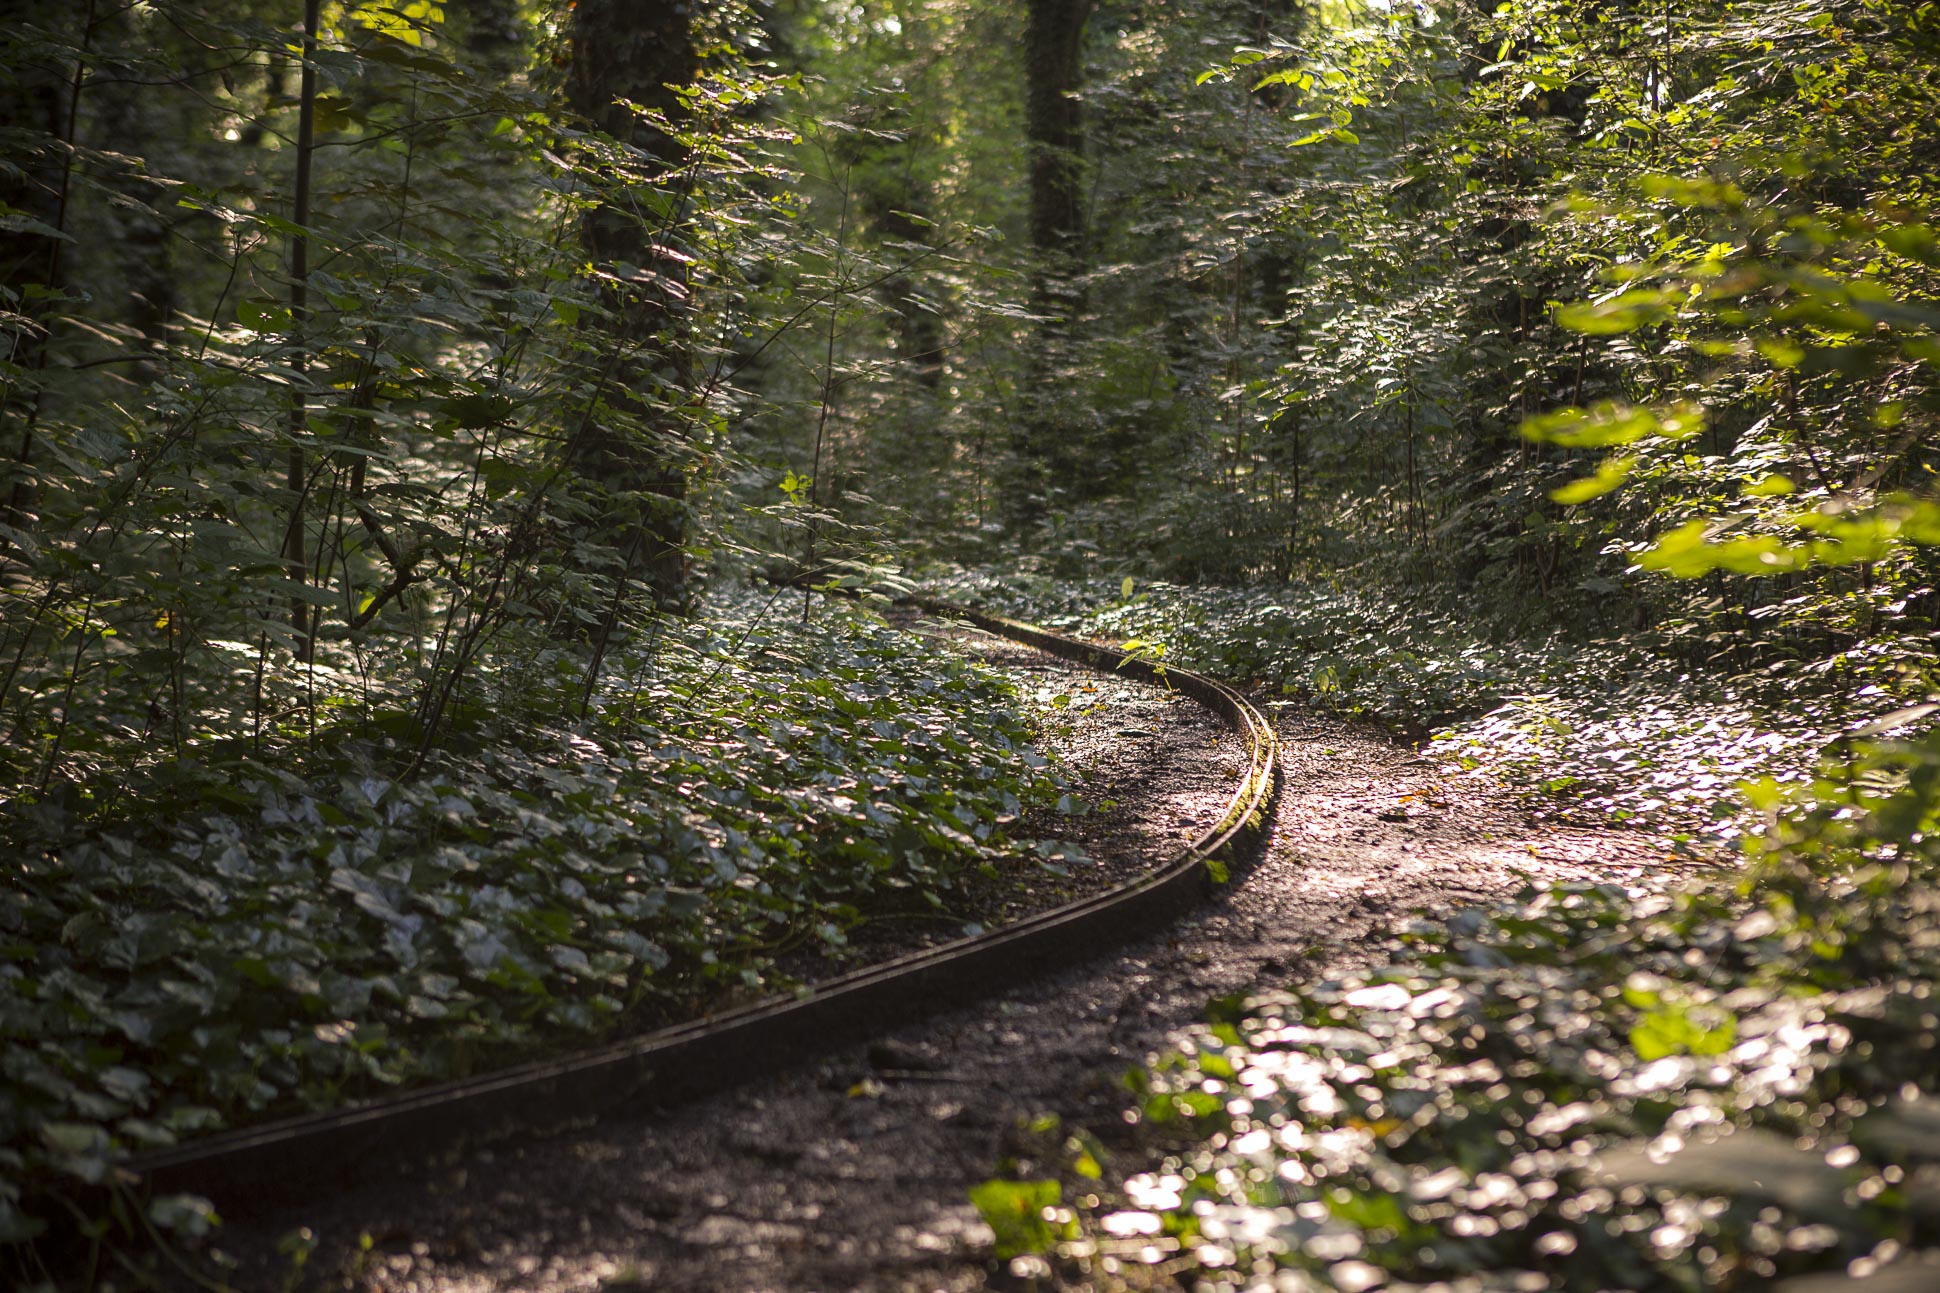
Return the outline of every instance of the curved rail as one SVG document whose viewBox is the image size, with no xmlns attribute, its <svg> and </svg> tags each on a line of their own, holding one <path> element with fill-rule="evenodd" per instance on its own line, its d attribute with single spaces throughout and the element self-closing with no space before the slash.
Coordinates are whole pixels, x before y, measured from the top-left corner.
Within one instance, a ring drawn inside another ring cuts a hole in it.
<svg viewBox="0 0 1940 1293">
<path fill-rule="evenodd" d="M 893 1024 L 992 994 L 1160 927 L 1204 898 L 1213 887 L 1215 860 L 1262 832 L 1274 784 L 1276 745 L 1271 726 L 1243 696 L 1221 682 L 1186 669 L 1155 666 L 1102 646 L 933 599 L 913 598 L 914 604 L 932 616 L 961 620 L 1085 665 L 1161 681 L 1214 710 L 1248 743 L 1249 768 L 1219 821 L 1161 868 L 1123 886 L 1031 916 L 989 932 L 901 956 L 783 996 L 557 1059 L 522 1064 L 481 1077 L 441 1083 L 353 1108 L 295 1117 L 225 1133 L 138 1158 L 126 1165 L 146 1190 L 208 1196 L 226 1216 L 244 1216 L 329 1193 L 513 1132 L 550 1130 L 622 1107 L 636 1109 L 716 1092 L 779 1064 L 875 1033 Z"/>
</svg>

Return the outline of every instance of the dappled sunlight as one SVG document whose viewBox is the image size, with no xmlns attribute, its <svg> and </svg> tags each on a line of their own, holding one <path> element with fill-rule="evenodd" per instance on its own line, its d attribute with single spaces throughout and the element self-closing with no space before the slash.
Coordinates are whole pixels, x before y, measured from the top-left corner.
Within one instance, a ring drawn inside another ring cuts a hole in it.
<svg viewBox="0 0 1940 1293">
<path fill-rule="evenodd" d="M 1391 968 L 1215 1002 L 1209 1021 L 1133 1076 L 1139 1100 L 1126 1111 L 1146 1152 L 1165 1155 L 1162 1168 L 1106 1181 L 1067 1255 L 1108 1281 L 1145 1266 L 1197 1288 L 1247 1287 L 1281 1269 L 1307 1273 L 1340 1290 L 1480 1276 L 1569 1289 L 1776 1278 L 1843 1262 L 1859 1273 L 1891 1264 L 1922 1236 L 1940 1174 L 1940 1107 L 1927 1089 L 1940 1048 L 1940 909 L 1932 879 L 1933 769 L 1940 746 L 1874 750 L 1868 766 L 1913 774 L 1864 797 L 1864 816 L 1796 804 L 1744 881 L 1542 886 L 1520 901 L 1417 926 Z"/>
<path fill-rule="evenodd" d="M 1896 1293 L 1940 1272 L 1940 222 L 1940 13 L 1926 0 L 1198 0 L 129 0 L 11 0 L 0 27 L 0 1284 L 95 1293 L 198 1281 L 375 1291 L 762 1289 L 1518 1293 L 1715 1288 Z M 1009 624 L 1010 653 L 971 640 L 992 609 L 1092 643 Z M 321 1200 L 436 1143 L 465 1152 Z M 889 997 L 928 1017 L 888 1036 Z"/>
</svg>

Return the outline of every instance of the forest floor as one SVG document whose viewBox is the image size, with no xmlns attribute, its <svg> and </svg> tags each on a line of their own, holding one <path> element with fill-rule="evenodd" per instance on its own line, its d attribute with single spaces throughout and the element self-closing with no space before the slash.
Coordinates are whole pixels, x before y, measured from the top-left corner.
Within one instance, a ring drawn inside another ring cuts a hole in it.
<svg viewBox="0 0 1940 1293">
<path fill-rule="evenodd" d="M 221 1244 L 242 1263 L 230 1279 L 243 1290 L 278 1288 L 292 1272 L 278 1242 L 301 1226 L 315 1233 L 302 1285 L 322 1289 L 456 1293 L 515 1290 L 617 1293 L 979 1289 L 993 1282 L 989 1232 L 966 1195 L 1004 1159 L 1031 1152 L 1030 1124 L 1053 1114 L 1065 1129 L 1087 1128 L 1108 1147 L 1123 1137 L 1124 1073 L 1200 1017 L 1209 998 L 1388 963 L 1397 936 L 1416 920 L 1511 896 L 1528 883 L 1627 879 L 1691 864 L 1643 834 L 1534 824 L 1519 809 L 1372 730 L 1289 710 L 1278 719 L 1283 783 L 1264 853 L 1244 861 L 1222 894 L 1163 933 L 1079 968 L 732 1089 L 715 1100 L 474 1156 L 439 1179 L 375 1186 L 302 1211 L 230 1227 Z M 1052 726 L 1081 799 L 1114 808 L 1075 819 L 1064 832 L 1116 873 L 1134 853 L 1154 865 L 1215 817 L 1229 795 L 1238 742 L 1156 688 L 1090 675 L 1110 703 L 1085 700 L 1064 733 Z M 1073 694 L 1067 668 L 1008 645 L 989 648 L 1033 686 Z"/>
</svg>

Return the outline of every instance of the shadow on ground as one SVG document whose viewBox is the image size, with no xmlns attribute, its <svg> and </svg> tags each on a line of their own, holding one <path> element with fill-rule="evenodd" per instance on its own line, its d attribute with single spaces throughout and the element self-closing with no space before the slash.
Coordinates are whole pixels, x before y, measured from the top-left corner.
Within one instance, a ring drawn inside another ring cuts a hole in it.
<svg viewBox="0 0 1940 1293">
<path fill-rule="evenodd" d="M 976 1007 L 954 1010 L 802 1068 L 754 1079 L 709 1102 L 474 1156 L 432 1178 L 376 1187 L 230 1232 L 223 1244 L 243 1262 L 232 1281 L 250 1291 L 280 1287 L 290 1268 L 275 1252 L 282 1236 L 307 1226 L 316 1240 L 303 1287 L 420 1293 L 712 1291 L 967 1290 L 987 1284 L 989 1235 L 965 1196 L 1019 1140 L 1019 1126 L 1043 1112 L 1109 1134 L 1123 1107 L 1122 1073 L 1198 1017 L 1209 997 L 1387 961 L 1394 936 L 1414 919 L 1513 895 L 1529 881 L 1621 880 L 1681 863 L 1645 836 L 1531 824 L 1509 801 L 1447 776 L 1411 750 L 1363 730 L 1307 716 L 1281 719 L 1283 785 L 1269 842 L 1222 895 L 1157 938 Z M 1223 802 L 1226 750 L 1208 740 L 1167 742 L 1160 760 L 1125 736 L 1116 768 L 1100 753 L 1087 794 L 1148 804 L 1140 812 L 1158 839 Z M 1191 783 L 1205 788 L 1151 812 L 1152 788 Z"/>
</svg>

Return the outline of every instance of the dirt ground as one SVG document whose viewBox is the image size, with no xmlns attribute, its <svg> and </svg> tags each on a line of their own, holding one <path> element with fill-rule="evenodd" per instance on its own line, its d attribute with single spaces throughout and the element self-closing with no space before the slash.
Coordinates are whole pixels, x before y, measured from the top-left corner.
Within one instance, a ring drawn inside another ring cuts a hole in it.
<svg viewBox="0 0 1940 1293">
<path fill-rule="evenodd" d="M 1386 963 L 1392 939 L 1420 913 L 1441 917 L 1474 903 L 1513 895 L 1527 880 L 1623 879 L 1681 864 L 1651 839 L 1627 833 L 1533 825 L 1506 800 L 1440 771 L 1409 748 L 1357 728 L 1289 709 L 1278 719 L 1283 787 L 1264 854 L 1247 860 L 1232 884 L 1158 938 L 972 1008 L 949 1011 L 818 1063 L 758 1077 L 707 1102 L 476 1156 L 434 1181 L 398 1181 L 230 1231 L 223 1245 L 244 1262 L 231 1280 L 249 1293 L 283 1287 L 291 1267 L 278 1242 L 307 1226 L 315 1236 L 300 1286 L 362 1293 L 837 1293 L 990 1287 L 989 1233 L 965 1198 L 970 1187 L 1021 1146 L 1019 1127 L 1040 1114 L 1057 1114 L 1066 1125 L 1109 1129 L 1123 1108 L 1122 1074 L 1199 1016 L 1208 998 L 1294 979 Z M 1127 856 L 1156 860 L 1217 816 L 1231 792 L 1238 743 L 1162 690 L 1111 678 L 1107 699 L 1093 708 L 1082 677 L 1006 644 L 997 653 L 1023 671 L 1026 685 L 1070 690 L 1076 676 L 1089 724 L 1053 736 L 1065 742 L 1067 766 L 1084 774 L 1078 797 L 1118 807 L 1068 820 L 1066 834 L 1117 873 Z"/>
</svg>

